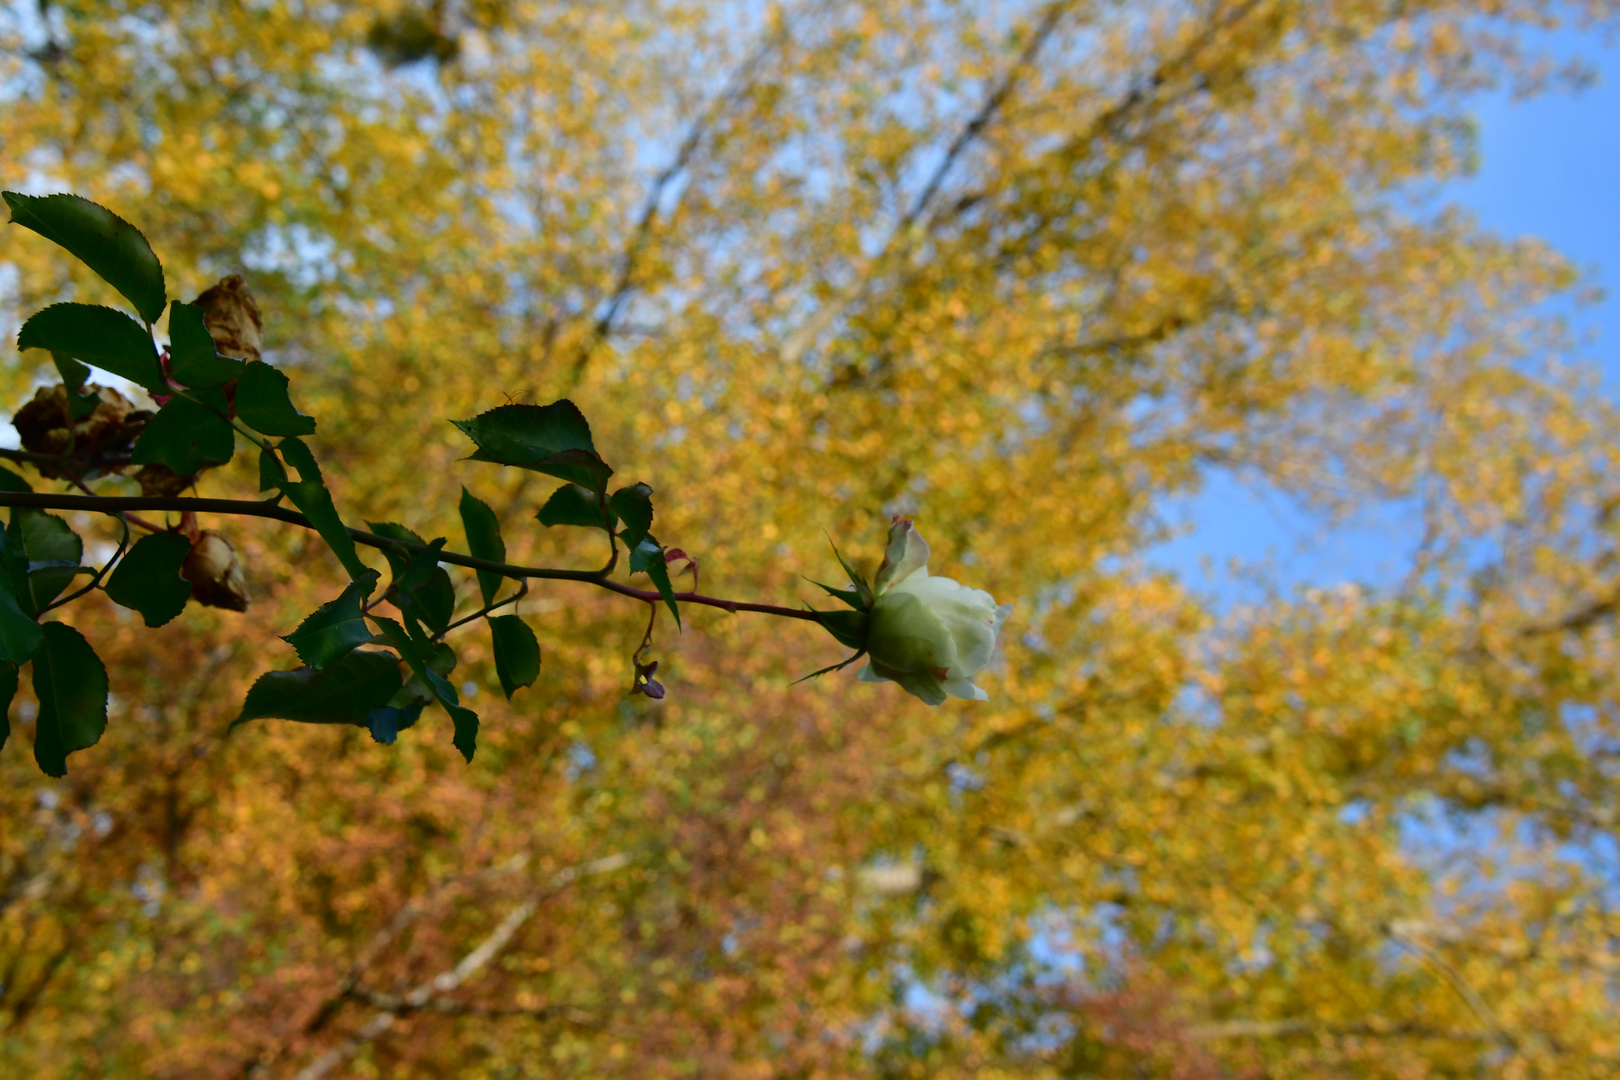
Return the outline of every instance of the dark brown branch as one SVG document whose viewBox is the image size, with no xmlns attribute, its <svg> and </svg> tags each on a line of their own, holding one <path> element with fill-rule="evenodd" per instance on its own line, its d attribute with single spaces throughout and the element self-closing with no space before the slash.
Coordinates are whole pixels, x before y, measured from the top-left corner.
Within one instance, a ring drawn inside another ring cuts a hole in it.
<svg viewBox="0 0 1620 1080">
<path fill-rule="evenodd" d="M 108 514 L 129 511 L 187 512 L 268 518 L 312 530 L 316 527 L 302 514 L 269 501 L 176 497 L 136 496 L 90 496 L 46 493 L 0 492 L 0 507 L 21 507 L 45 510 L 69 510 Z M 496 573 L 514 579 L 537 579 L 581 582 L 642 601 L 655 602 L 662 599 L 657 591 L 639 589 L 607 579 L 602 571 L 593 571 L 530 567 L 491 561 L 440 549 L 435 558 L 440 563 Z M 676 601 L 718 608 L 734 613 L 753 612 L 816 622 L 813 612 L 775 605 L 708 597 L 694 592 L 674 593 Z M 416 554 L 427 546 L 381 536 L 348 526 L 346 531 L 359 544 L 382 550 L 397 550 Z"/>
</svg>

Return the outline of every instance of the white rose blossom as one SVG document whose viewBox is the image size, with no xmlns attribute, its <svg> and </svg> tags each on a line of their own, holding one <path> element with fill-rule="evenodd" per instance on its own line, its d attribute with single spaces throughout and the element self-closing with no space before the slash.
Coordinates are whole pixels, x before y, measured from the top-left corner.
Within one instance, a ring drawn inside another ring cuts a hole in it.
<svg viewBox="0 0 1620 1080">
<path fill-rule="evenodd" d="M 867 651 L 870 659 L 857 676 L 867 682 L 893 681 L 930 705 L 940 705 L 950 696 L 983 702 L 989 695 L 971 681 L 991 660 L 1001 625 L 1011 610 L 1011 605 L 997 605 L 991 594 L 927 572 L 929 548 L 910 520 L 896 518 L 891 528 L 883 565 L 876 576 Z"/>
</svg>

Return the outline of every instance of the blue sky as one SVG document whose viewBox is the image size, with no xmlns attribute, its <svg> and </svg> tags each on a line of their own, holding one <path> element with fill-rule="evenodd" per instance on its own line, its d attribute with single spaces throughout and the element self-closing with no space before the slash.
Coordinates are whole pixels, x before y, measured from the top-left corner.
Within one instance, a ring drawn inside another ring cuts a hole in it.
<svg viewBox="0 0 1620 1080">
<path fill-rule="evenodd" d="M 1551 39 L 1555 53 L 1582 56 L 1599 70 L 1598 84 L 1573 95 L 1551 94 L 1515 103 L 1504 92 L 1480 96 L 1470 109 L 1479 127 L 1480 168 L 1474 177 L 1451 186 L 1450 200 L 1474 211 L 1483 226 L 1506 236 L 1536 235 L 1560 251 L 1607 293 L 1603 301 L 1574 314 L 1576 331 L 1593 334 L 1582 355 L 1601 366 L 1605 391 L 1612 397 L 1620 396 L 1620 183 L 1620 47 L 1604 48 L 1601 40 L 1572 34 Z M 1344 581 L 1387 582 L 1400 573 L 1416 539 L 1412 523 L 1393 512 L 1385 519 L 1324 532 L 1320 521 L 1302 512 L 1288 499 L 1213 472 L 1201 495 L 1166 506 L 1171 519 L 1185 524 L 1191 531 L 1149 553 L 1150 563 L 1180 572 L 1195 587 L 1229 600 L 1244 594 L 1226 569 L 1230 560 L 1264 565 L 1264 573 L 1282 585 L 1325 585 Z"/>
</svg>

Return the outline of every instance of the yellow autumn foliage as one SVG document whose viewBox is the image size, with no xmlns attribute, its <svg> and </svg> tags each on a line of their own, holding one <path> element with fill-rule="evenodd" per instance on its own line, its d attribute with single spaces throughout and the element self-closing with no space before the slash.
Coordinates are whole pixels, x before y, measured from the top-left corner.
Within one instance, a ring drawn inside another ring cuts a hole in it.
<svg viewBox="0 0 1620 1080">
<path fill-rule="evenodd" d="M 0 187 L 84 194 L 143 228 L 181 300 L 242 271 L 265 313 L 265 349 L 321 426 L 311 443 L 348 521 L 397 521 L 459 549 L 462 485 L 498 508 L 513 563 L 599 566 L 601 544 L 533 521 L 550 485 L 474 461 L 454 419 L 510 401 L 576 400 L 619 476 L 653 485 L 658 538 L 699 558 L 704 592 L 792 605 L 838 573 L 826 540 L 875 566 L 889 515 L 913 515 L 934 549 L 933 568 L 1016 605 L 984 704 L 924 705 L 846 672 L 789 685 L 843 655 L 816 626 L 686 605 L 684 634 L 656 627 L 665 702 L 626 697 L 646 609 L 577 584 L 538 586 L 517 609 L 541 637 L 540 681 L 504 702 L 482 630 L 451 636 L 484 726 L 469 766 L 434 713 L 387 748 L 357 729 L 261 721 L 224 736 L 253 678 L 297 661 L 277 638 L 341 588 L 343 573 L 314 537 L 267 521 L 209 520 L 242 554 L 254 606 L 245 615 L 195 609 L 155 632 L 103 600 L 73 615 L 108 663 L 114 698 L 108 734 L 55 782 L 27 757 L 31 702 L 18 702 L 0 769 L 0 1075 L 42 1077 L 1478 1077 L 1606 1080 L 1620 1072 L 1614 861 L 1617 828 L 1617 419 L 1540 305 L 1578 284 L 1558 255 L 1423 200 L 1471 162 L 1465 95 L 1487 84 L 1548 82 L 1531 42 L 1553 20 L 1615 25 L 1610 0 L 985 0 L 714 2 L 179 0 L 165 4 L 13 3 L 0 10 Z M 1331 514 L 1416 505 L 1424 543 L 1394 584 L 1282 594 L 1227 612 L 1142 557 L 1165 533 L 1163 507 L 1218 467 L 1258 477 Z M 8 326 L 55 299 L 115 300 L 47 243 L 0 228 L 0 309 Z M 52 374 L 38 355 L 6 353 L 0 391 L 18 405 Z M 240 452 L 202 493 L 254 497 L 254 455 Z"/>
</svg>

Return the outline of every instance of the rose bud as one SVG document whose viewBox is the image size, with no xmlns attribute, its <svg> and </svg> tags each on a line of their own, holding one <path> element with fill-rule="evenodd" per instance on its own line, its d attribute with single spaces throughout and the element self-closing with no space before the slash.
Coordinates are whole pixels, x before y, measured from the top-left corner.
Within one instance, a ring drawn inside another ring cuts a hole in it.
<svg viewBox="0 0 1620 1080">
<path fill-rule="evenodd" d="M 991 594 L 927 572 L 929 548 L 910 520 L 896 519 L 891 529 L 885 559 L 874 583 L 875 600 L 866 647 L 870 659 L 857 675 L 865 682 L 893 681 L 932 706 L 943 703 L 948 695 L 971 700 L 988 700 L 988 694 L 971 680 L 991 660 L 1000 627 L 1012 606 L 998 606 Z"/>
</svg>

